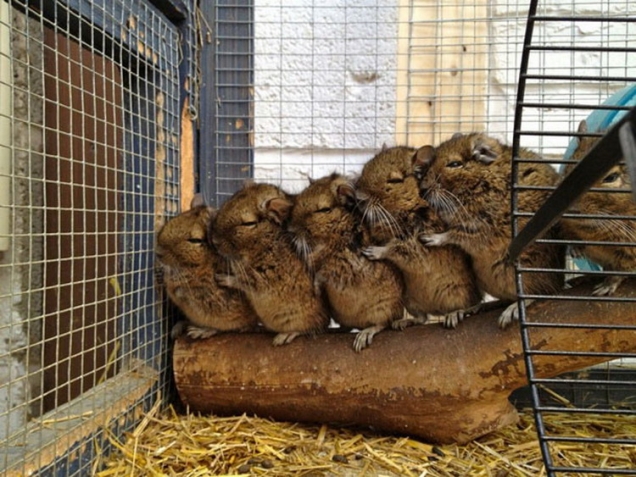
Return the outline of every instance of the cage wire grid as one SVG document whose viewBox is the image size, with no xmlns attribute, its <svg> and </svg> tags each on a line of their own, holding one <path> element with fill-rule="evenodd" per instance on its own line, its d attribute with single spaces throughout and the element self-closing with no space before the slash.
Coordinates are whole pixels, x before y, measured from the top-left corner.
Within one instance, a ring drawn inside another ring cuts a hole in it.
<svg viewBox="0 0 636 477">
<path fill-rule="evenodd" d="M 214 70 L 214 79 L 205 78 L 210 93 L 202 94 L 202 142 L 201 157 L 216 159 L 202 162 L 201 185 L 210 203 L 219 205 L 235 192 L 247 177 L 280 185 L 292 193 L 301 190 L 310 178 L 336 171 L 353 174 L 384 145 L 419 145 L 438 142 L 458 131 L 486 130 L 501 139 L 510 141 L 518 62 L 525 18 L 525 2 L 493 4 L 480 0 L 452 2 L 363 0 L 342 2 L 288 2 L 257 0 L 250 2 L 217 2 L 214 6 L 200 5 L 210 20 L 206 28 L 218 35 L 209 60 Z"/>
<path fill-rule="evenodd" d="M 485 131 L 506 142 L 519 138 L 522 146 L 533 149 L 558 168 L 580 121 L 618 90 L 633 81 L 630 38 L 634 38 L 632 26 L 613 24 L 610 19 L 632 14 L 634 7 L 624 0 L 595 2 L 583 0 L 545 4 L 543 14 L 550 16 L 596 17 L 597 21 L 560 20 L 537 30 L 534 40 L 551 47 L 533 53 L 531 65 L 536 75 L 524 98 L 522 131 L 514 126 L 519 70 L 529 2 L 352 1 L 327 3 L 254 0 L 240 5 L 220 3 L 211 15 L 220 40 L 215 47 L 217 95 L 211 108 L 217 112 L 211 140 L 202 148 L 221 161 L 206 177 L 212 184 L 203 184 L 213 202 L 219 205 L 241 186 L 245 175 L 281 186 L 290 192 L 298 192 L 313 178 L 335 171 L 353 174 L 384 145 L 420 145 L 440 142 L 456 132 Z M 604 367 L 604 379 L 569 379 L 571 393 L 590 399 L 604 393 L 610 402 L 615 397 L 610 388 L 613 374 L 631 363 L 623 360 Z M 618 380 L 628 394 L 633 387 L 631 377 Z M 554 271 L 571 274 L 572 259 L 567 269 Z M 618 46 L 616 51 L 601 51 L 610 45 Z M 520 269 L 521 278 L 534 270 Z M 523 298 L 547 299 L 522 293 Z M 589 55 L 573 46 L 587 47 Z M 588 69 L 585 80 L 575 80 Z M 575 271 L 591 276 L 600 272 Z"/>
<path fill-rule="evenodd" d="M 168 373 L 168 327 L 161 290 L 154 285 L 154 232 L 163 220 L 179 211 L 179 148 L 181 87 L 179 69 L 183 58 L 178 29 L 148 2 L 20 2 L 0 2 L 0 95 L 2 99 L 0 125 L 8 134 L 0 146 L 2 164 L 1 187 L 10 191 L 10 200 L 0 204 L 10 220 L 0 237 L 7 245 L 0 258 L 0 413 L 0 470 L 7 475 L 90 475 L 100 464 L 100 456 L 111 448 L 109 437 L 131 429 L 156 400 L 171 391 Z"/>
<path fill-rule="evenodd" d="M 13 121 L 9 153 L 15 168 L 8 174 L 12 191 L 10 245 L 0 265 L 0 298 L 11 312 L 0 319 L 0 334 L 8 335 L 9 349 L 0 348 L 0 371 L 10 378 L 0 384 L 0 437 L 6 452 L 0 456 L 0 466 L 25 473 L 33 461 L 58 473 L 90 473 L 97 453 L 109 450 L 105 431 L 97 431 L 87 459 L 46 460 L 65 451 L 78 427 L 103 422 L 113 403 L 110 385 L 118 397 L 127 385 L 132 400 L 116 433 L 129 428 L 151 403 L 127 369 L 160 371 L 147 378 L 162 392 L 168 392 L 168 327 L 160 290 L 154 287 L 152 264 L 154 230 L 165 217 L 178 212 L 179 105 L 183 95 L 178 76 L 190 76 L 191 117 L 200 120 L 200 186 L 210 203 L 221 204 L 249 177 L 275 183 L 294 193 L 307 184 L 307 179 L 335 171 L 354 173 L 384 145 L 437 143 L 454 133 L 482 130 L 511 143 L 518 75 L 528 2 L 365 0 L 325 3 L 264 0 L 201 2 L 198 25 L 201 29 L 202 92 L 199 107 L 196 58 L 178 46 L 178 31 L 154 8 L 141 0 L 134 2 L 35 2 L 26 19 L 24 5 L 16 1 L 0 25 L 11 33 L 10 54 L 1 49 L 0 57 L 11 61 L 15 80 L 0 76 L 0 86 L 14 98 L 11 113 L 0 112 L 0 119 Z M 558 162 L 584 113 L 577 107 L 524 111 L 527 130 L 550 132 L 524 135 L 522 143 Z M 531 91 L 538 99 L 569 97 L 570 103 L 598 104 L 627 81 L 565 82 L 556 89 L 538 80 Z M 603 30 L 599 35 L 571 27 L 564 35 L 547 32 L 541 40 L 623 42 L 633 33 Z M 97 140 L 55 111 L 47 122 L 47 79 L 58 96 L 73 98 L 75 90 L 91 93 L 58 107 L 78 116 Z M 604 1 L 600 3 L 577 1 L 557 7 L 607 17 L 632 8 L 627 1 Z M 47 74 L 44 55 L 53 55 L 66 43 L 78 43 L 78 57 L 66 57 L 69 65 Z M 43 365 L 45 346 L 80 362 L 77 375 L 65 373 L 54 363 Z M 70 139 L 71 135 L 93 144 L 112 162 L 88 166 L 74 157 L 87 148 Z M 543 70 L 577 63 L 577 52 L 571 51 L 555 60 L 542 53 L 536 63 Z M 49 315 L 66 312 L 70 329 L 48 336 L 42 333 Z M 71 344 L 83 342 L 73 332 L 96 335 L 101 323 L 111 326 L 89 350 L 72 350 Z M 79 85 L 58 75 L 63 71 L 88 70 L 88 62 L 101 63 L 103 70 L 79 75 Z M 607 55 L 601 57 L 604 67 L 627 80 L 626 67 Z M 101 98 L 94 92 L 103 81 L 117 106 L 98 108 Z M 64 238 L 48 249 L 47 240 L 57 239 L 64 215 L 70 216 Z M 79 178 L 46 178 L 63 166 Z M 68 145 L 68 153 L 46 150 L 55 138 Z M 94 245 L 77 227 L 92 223 L 96 239 Z M 90 350 L 104 360 L 98 367 L 82 360 Z M 66 382 L 45 390 L 45 373 Z M 96 296 L 72 293 L 94 285 Z M 45 43 L 44 29 L 54 30 L 52 44 Z M 104 320 L 89 322 L 102 306 Z M 69 305 L 57 292 L 64 283 Z M 113 228 L 119 229 L 118 240 L 109 243 Z M 195 42 L 191 28 L 182 37 Z M 66 282 L 63 270 L 75 264 Z M 71 246 L 71 255 L 63 256 L 63 245 Z M 29 57 L 20 59 L 18 43 Z M 91 261 L 106 260 L 102 270 Z M 46 313 L 44 303 L 50 302 L 54 312 Z"/>
<path fill-rule="evenodd" d="M 515 148 L 539 146 L 545 157 L 561 170 L 574 161 L 571 154 L 584 133 L 577 132 L 580 122 L 585 119 L 589 127 L 594 125 L 599 115 L 629 110 L 628 102 L 606 102 L 612 95 L 633 86 L 636 79 L 636 49 L 633 44 L 636 33 L 634 4 L 618 1 L 561 3 L 558 8 L 549 2 L 533 1 L 530 5 L 527 36 L 524 43 L 514 140 Z M 547 296 L 530 294 L 523 289 L 528 276 L 538 270 L 519 267 L 518 272 L 519 296 L 524 299 L 520 308 L 524 349 L 539 438 L 548 475 L 634 475 L 634 461 L 616 452 L 619 445 L 634 447 L 636 440 L 632 435 L 616 435 L 609 429 L 600 429 L 597 435 L 592 436 L 582 431 L 582 425 L 600 415 L 610 415 L 630 423 L 636 416 L 635 408 L 634 354 L 614 350 L 546 349 L 533 338 L 533 330 L 542 327 L 570 327 L 574 343 L 580 333 L 592 328 L 623 333 L 626 341 L 633 340 L 636 327 L 613 322 L 610 315 L 602 325 L 592 325 L 582 319 L 575 323 L 562 324 L 527 318 L 527 308 L 531 300 L 546 301 L 562 300 L 633 304 L 635 299 L 616 296 L 593 296 L 585 294 Z M 635 245 L 633 236 L 623 232 L 612 240 L 601 236 L 597 240 L 566 237 L 561 240 L 539 240 L 544 243 L 567 245 L 571 253 L 567 268 L 552 273 L 567 273 L 569 277 L 605 278 L 609 273 L 590 261 L 577 258 L 574 250 L 585 245 L 631 247 Z M 610 363 L 562 377 L 541 380 L 534 372 L 543 356 L 603 356 Z M 575 206 L 563 216 L 584 228 L 583 221 L 592 219 L 606 227 L 627 230 L 634 219 L 630 210 L 619 211 L 606 209 L 599 203 L 598 209 L 590 210 L 581 206 L 580 214 L 575 213 Z M 528 216 L 518 209 L 518 202 L 513 199 L 513 213 L 516 217 L 516 231 L 521 228 L 519 219 Z M 580 464 L 576 453 L 597 456 L 593 463 Z M 593 188 L 594 193 L 606 195 L 613 193 L 598 182 Z M 601 129 L 588 129 L 599 136 L 608 131 L 607 123 Z M 515 189 L 519 195 L 524 189 L 515 177 Z M 619 273 L 627 277 L 633 276 L 633 271 Z"/>
</svg>

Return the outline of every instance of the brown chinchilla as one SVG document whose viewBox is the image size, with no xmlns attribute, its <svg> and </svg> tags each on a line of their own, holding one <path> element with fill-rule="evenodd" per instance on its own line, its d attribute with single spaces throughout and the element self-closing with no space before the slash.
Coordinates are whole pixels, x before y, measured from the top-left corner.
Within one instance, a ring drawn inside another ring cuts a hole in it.
<svg viewBox="0 0 636 477">
<path fill-rule="evenodd" d="M 158 267 L 169 298 L 187 316 L 188 322 L 180 322 L 173 328 L 172 335 L 176 337 L 185 330 L 190 338 L 205 338 L 222 331 L 247 331 L 257 328 L 257 317 L 244 296 L 238 291 L 219 287 L 216 282 L 214 276 L 219 264 L 218 252 L 207 242 L 208 226 L 214 210 L 204 205 L 201 196 L 195 196 L 190 209 L 169 220 L 161 229 L 157 236 L 156 255 Z"/>
<path fill-rule="evenodd" d="M 353 185 L 343 176 L 335 173 L 314 181 L 296 197 L 287 229 L 292 235 L 297 252 L 313 275 L 315 286 L 324 293 L 334 320 L 345 327 L 362 329 L 357 334 L 352 347 L 358 352 L 371 344 L 374 335 L 403 317 L 403 308 L 401 297 L 403 284 L 401 276 L 393 267 L 386 263 L 370 261 L 361 253 L 359 245 L 359 226 L 351 210 L 355 205 Z"/>
<path fill-rule="evenodd" d="M 592 189 L 603 189 L 589 191 L 582 195 L 567 213 L 572 214 L 579 214 L 584 217 L 563 218 L 560 223 L 561 232 L 564 239 L 586 242 L 636 243 L 636 221 L 625 217 L 636 217 L 636 206 L 631 196 L 631 180 L 625 165 L 618 164 L 593 185 Z M 575 254 L 582 256 L 602 266 L 605 271 L 613 271 L 628 272 L 636 270 L 636 247 L 629 246 L 577 243 L 572 247 Z M 571 163 L 565 168 L 564 175 L 568 174 L 575 166 L 592 148 L 600 138 L 589 136 L 579 136 L 578 145 L 571 158 L 576 163 Z M 599 296 L 612 295 L 627 276 L 612 275 L 605 278 L 603 282 L 595 287 L 593 294 Z M 587 122 L 581 121 L 578 131 L 583 134 L 587 133 Z"/>
<path fill-rule="evenodd" d="M 512 238 L 511 202 L 512 194 L 512 148 L 483 133 L 457 134 L 437 147 L 425 146 L 419 149 L 414 157 L 414 166 L 420 178 L 420 190 L 449 230 L 442 233 L 421 235 L 421 240 L 428 245 L 454 244 L 463 249 L 471 258 L 478 285 L 482 291 L 505 301 L 515 301 L 517 297 L 514 266 L 508 260 L 507 251 Z M 552 294 L 562 289 L 565 254 L 562 245 L 535 243 L 525 248 L 519 259 L 519 266 L 525 269 L 542 269 L 542 271 L 524 273 L 524 292 L 532 294 Z M 528 162 L 519 162 L 518 187 L 535 186 L 540 187 L 518 190 L 518 211 L 531 213 L 537 210 L 550 193 L 549 187 L 558 184 L 559 175 L 550 165 L 541 161 L 541 157 L 529 150 L 522 149 L 519 156 Z M 518 317 L 515 303 L 499 317 L 499 324 L 503 329 Z M 545 238 L 556 238 L 553 230 L 547 233 Z"/>
<path fill-rule="evenodd" d="M 452 245 L 433 248 L 424 246 L 418 239 L 419 233 L 434 233 L 444 231 L 444 226 L 427 202 L 420 195 L 413 167 L 414 147 L 397 146 L 384 149 L 365 164 L 355 185 L 358 204 L 371 241 L 377 245 L 366 247 L 363 252 L 370 258 L 387 260 L 399 269 L 405 280 L 404 304 L 410 314 L 425 321 L 429 314 L 444 314 L 444 326 L 455 327 L 461 316 L 452 312 L 469 308 L 482 301 L 468 257 L 459 247 Z"/>
<path fill-rule="evenodd" d="M 217 274 L 217 281 L 223 286 L 239 289 L 245 294 L 263 325 L 268 329 L 278 333 L 272 343 L 277 346 L 289 343 L 299 335 L 317 333 L 326 329 L 329 321 L 328 313 L 321 297 L 315 292 L 312 280 L 299 257 L 295 253 L 281 225 L 287 218 L 292 206 L 291 198 L 277 186 L 270 184 L 249 182 L 220 207 L 211 225 L 211 239 L 221 255 L 227 259 L 230 274 Z"/>
</svg>

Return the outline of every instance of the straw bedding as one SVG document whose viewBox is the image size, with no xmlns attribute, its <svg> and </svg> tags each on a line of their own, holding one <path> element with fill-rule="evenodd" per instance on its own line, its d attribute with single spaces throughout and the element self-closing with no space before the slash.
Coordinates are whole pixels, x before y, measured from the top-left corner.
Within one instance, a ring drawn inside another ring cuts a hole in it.
<svg viewBox="0 0 636 477">
<path fill-rule="evenodd" d="M 178 415 L 172 407 L 160 413 L 158 404 L 146 416 L 135 431 L 126 436 L 124 443 L 111 438 L 116 448 L 96 475 L 100 477 L 127 476 L 183 476 L 190 477 L 212 475 L 236 476 L 263 475 L 282 476 L 490 476 L 494 477 L 546 475 L 536 435 L 532 413 L 522 410 L 519 424 L 496 432 L 465 445 L 434 446 L 406 437 L 377 435 L 369 430 L 295 424 L 247 416 L 224 417 L 189 414 Z M 632 438 L 636 435 L 636 416 L 622 416 L 561 413 L 549 416 L 548 427 L 551 434 L 583 437 Z M 557 443 L 553 457 L 557 465 L 625 469 L 636 468 L 636 447 L 628 445 L 576 443 Z M 567 473 L 572 476 L 589 474 Z"/>
</svg>

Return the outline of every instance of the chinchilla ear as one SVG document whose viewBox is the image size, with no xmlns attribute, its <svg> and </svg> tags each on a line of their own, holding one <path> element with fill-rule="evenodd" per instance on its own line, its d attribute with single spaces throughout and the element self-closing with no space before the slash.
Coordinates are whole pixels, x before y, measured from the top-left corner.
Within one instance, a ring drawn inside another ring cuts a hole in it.
<svg viewBox="0 0 636 477">
<path fill-rule="evenodd" d="M 579 124 L 577 132 L 582 135 L 577 137 L 578 144 L 576 149 L 572 155 L 572 159 L 580 160 L 594 145 L 598 141 L 597 137 L 588 135 L 589 132 L 588 127 L 586 120 L 582 120 Z"/>
<path fill-rule="evenodd" d="M 264 208 L 269 219 L 280 225 L 288 218 L 293 203 L 283 198 L 274 198 L 269 200 L 264 204 Z"/>
<path fill-rule="evenodd" d="M 211 223 L 215 218 L 218 212 L 215 208 L 211 206 L 207 206 L 205 209 L 205 219 L 207 223 Z"/>
<path fill-rule="evenodd" d="M 480 142 L 475 145 L 472 156 L 473 160 L 480 162 L 484 164 L 490 164 L 495 161 L 497 157 L 497 153 L 489 146 L 482 142 Z"/>
<path fill-rule="evenodd" d="M 351 207 L 355 205 L 356 201 L 356 192 L 353 186 L 350 182 L 346 182 L 338 185 L 336 191 L 339 203 L 346 207 Z"/>
<path fill-rule="evenodd" d="M 456 132 L 458 133 L 454 133 L 451 138 L 452 139 L 454 139 L 452 140 L 460 138 L 464 135 L 462 133 Z"/>
<path fill-rule="evenodd" d="M 190 204 L 190 209 L 205 205 L 205 200 L 202 193 L 196 193 L 193 197 Z"/>
<path fill-rule="evenodd" d="M 435 148 L 429 144 L 418 149 L 412 158 L 412 162 L 414 170 L 419 171 L 424 170 L 429 168 L 435 158 Z"/>
</svg>

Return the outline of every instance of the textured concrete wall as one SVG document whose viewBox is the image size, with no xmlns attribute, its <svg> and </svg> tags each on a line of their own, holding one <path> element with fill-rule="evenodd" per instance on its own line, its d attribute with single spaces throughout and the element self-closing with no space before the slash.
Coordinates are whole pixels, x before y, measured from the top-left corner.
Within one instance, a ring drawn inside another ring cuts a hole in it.
<svg viewBox="0 0 636 477">
<path fill-rule="evenodd" d="M 397 31 L 397 13 L 396 0 L 384 2 L 382 7 L 374 0 L 329 0 L 310 6 L 301 1 L 278 2 L 266 0 L 257 0 L 255 13 L 256 23 L 255 61 L 256 107 L 256 146 L 260 148 L 340 148 L 351 149 L 374 148 L 391 139 L 394 132 Z"/>
<path fill-rule="evenodd" d="M 257 0 L 255 14 L 256 21 L 255 34 L 255 116 L 256 178 L 277 181 L 285 177 L 287 186 L 295 190 L 307 175 L 318 176 L 335 169 L 344 170 L 366 159 L 376 149 L 393 142 L 395 123 L 395 98 L 397 35 L 397 0 L 379 2 L 375 0 L 327 0 L 320 2 Z"/>
<path fill-rule="evenodd" d="M 36 20 L 29 20 L 23 15 L 12 9 L 11 32 L 11 48 L 13 72 L 12 125 L 12 140 L 13 162 L 11 195 L 13 204 L 12 237 L 9 252 L 4 253 L 0 259 L 0 441 L 15 431 L 21 430 L 38 406 L 31 398 L 37 396 L 39 386 L 41 324 L 39 318 L 41 311 L 41 298 L 36 290 L 41 290 L 42 282 L 41 262 L 42 258 L 41 234 L 43 227 L 41 206 L 43 201 L 41 181 L 36 180 L 42 176 L 42 103 L 43 87 L 42 64 L 42 27 Z"/>
</svg>

